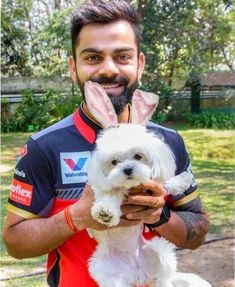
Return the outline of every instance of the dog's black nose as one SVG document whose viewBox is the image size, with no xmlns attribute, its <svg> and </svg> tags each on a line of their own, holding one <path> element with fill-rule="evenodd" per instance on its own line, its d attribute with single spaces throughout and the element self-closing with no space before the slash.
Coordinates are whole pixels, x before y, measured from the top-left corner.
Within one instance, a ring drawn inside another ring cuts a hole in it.
<svg viewBox="0 0 235 287">
<path fill-rule="evenodd" d="M 124 168 L 124 173 L 129 176 L 130 175 L 131 175 L 133 171 L 132 168 L 126 168 L 125 170 Z"/>
</svg>

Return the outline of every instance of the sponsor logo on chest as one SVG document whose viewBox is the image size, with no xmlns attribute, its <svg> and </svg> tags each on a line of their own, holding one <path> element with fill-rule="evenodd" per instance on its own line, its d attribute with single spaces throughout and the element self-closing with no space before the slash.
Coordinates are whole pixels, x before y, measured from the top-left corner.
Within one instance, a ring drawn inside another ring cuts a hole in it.
<svg viewBox="0 0 235 287">
<path fill-rule="evenodd" d="M 87 165 L 89 161 L 90 157 L 90 152 L 86 151 L 88 152 L 78 152 L 60 153 L 61 174 L 62 178 L 62 183 L 64 184 L 81 183 L 86 182 L 87 178 Z"/>
</svg>

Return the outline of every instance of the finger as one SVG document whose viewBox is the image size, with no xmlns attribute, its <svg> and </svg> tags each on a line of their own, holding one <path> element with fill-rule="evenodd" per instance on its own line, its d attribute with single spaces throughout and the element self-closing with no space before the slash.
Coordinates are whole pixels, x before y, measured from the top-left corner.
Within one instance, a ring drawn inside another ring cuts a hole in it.
<svg viewBox="0 0 235 287">
<path fill-rule="evenodd" d="M 143 210 L 146 209 L 146 206 L 140 205 L 135 205 L 127 203 L 129 204 L 127 205 L 121 206 L 122 215 L 126 215 L 127 213 L 138 212 Z"/>
<path fill-rule="evenodd" d="M 134 226 L 141 223 L 142 221 L 138 219 L 136 220 L 129 220 L 121 218 L 119 223 L 117 227 L 127 227 Z"/>
<path fill-rule="evenodd" d="M 158 196 L 163 195 L 165 195 L 166 192 L 162 184 L 158 182 L 154 181 L 148 181 L 150 182 L 146 183 L 145 188 L 151 191 L 152 193 L 153 194 Z"/>
<path fill-rule="evenodd" d="M 157 197 L 153 196 L 129 196 L 128 199 L 129 203 L 131 203 L 137 205 L 141 205 L 146 206 L 153 207 L 157 208 L 162 207 L 165 201 L 164 202 L 164 197 L 162 196 Z"/>
<path fill-rule="evenodd" d="M 143 185 L 144 184 L 141 184 L 135 187 L 133 187 L 129 189 L 129 193 L 136 193 L 141 192 L 145 189 Z"/>
<path fill-rule="evenodd" d="M 153 180 L 149 180 L 148 182 L 143 183 L 136 187 L 132 188 L 128 191 L 128 194 L 137 194 L 141 192 L 145 192 L 147 194 L 152 194 L 160 196 L 161 195 L 165 195 L 166 193 L 166 192 L 162 184 Z"/>
<path fill-rule="evenodd" d="M 148 189 L 144 190 L 140 190 L 142 191 L 138 190 L 130 190 L 128 191 L 128 195 L 152 195 L 152 191 Z"/>
<path fill-rule="evenodd" d="M 132 220 L 141 220 L 145 222 L 156 222 L 160 217 L 160 210 L 156 210 L 155 208 L 149 208 L 144 211 L 135 213 L 131 213 L 127 214 L 127 219 Z"/>
</svg>

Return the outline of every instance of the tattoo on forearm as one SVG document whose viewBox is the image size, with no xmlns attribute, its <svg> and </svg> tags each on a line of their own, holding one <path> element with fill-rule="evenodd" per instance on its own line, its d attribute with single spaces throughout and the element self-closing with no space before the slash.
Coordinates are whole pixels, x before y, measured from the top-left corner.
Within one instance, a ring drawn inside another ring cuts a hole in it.
<svg viewBox="0 0 235 287">
<path fill-rule="evenodd" d="M 188 210 L 182 211 L 178 211 L 177 214 L 184 222 L 187 230 L 187 240 L 190 242 L 194 242 L 198 240 L 201 240 L 203 236 L 207 233 L 209 224 L 207 216 L 203 213 L 202 206 L 199 198 L 193 201 L 193 205 L 194 203 L 193 210 L 190 207 Z"/>
</svg>

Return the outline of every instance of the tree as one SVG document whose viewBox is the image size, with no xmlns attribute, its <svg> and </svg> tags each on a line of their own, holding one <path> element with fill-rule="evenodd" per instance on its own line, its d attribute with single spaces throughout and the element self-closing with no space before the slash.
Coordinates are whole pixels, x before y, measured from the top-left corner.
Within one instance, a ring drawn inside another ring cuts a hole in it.
<svg viewBox="0 0 235 287">
<path fill-rule="evenodd" d="M 219 64 L 234 70 L 234 42 L 235 38 L 233 29 L 235 12 L 233 2 L 229 0 L 132 0 L 142 18 L 142 48 L 146 55 L 147 60 L 145 76 L 149 81 L 143 80 L 146 89 L 156 91 L 162 88 L 168 95 L 176 80 L 181 79 L 186 80 L 192 72 L 202 74 L 212 69 L 216 69 Z M 71 53 L 69 24 L 71 10 L 80 2 L 77 0 L 3 0 L 2 7 L 2 76 L 53 75 L 59 75 L 63 76 L 67 74 L 67 56 Z"/>
<path fill-rule="evenodd" d="M 217 0 L 199 0 L 195 1 L 183 0 L 148 0 L 142 5 L 141 10 L 143 21 L 142 29 L 143 33 L 143 43 L 142 47 L 147 57 L 147 65 L 146 74 L 148 81 L 148 87 L 155 91 L 160 89 L 163 83 L 172 86 L 175 79 L 182 79 L 186 80 L 192 71 L 201 74 L 218 67 L 218 64 L 223 63 L 232 68 L 231 57 L 234 52 L 234 46 L 231 45 L 232 32 L 232 27 L 231 14 L 234 13 L 234 8 L 229 1 Z"/>
<path fill-rule="evenodd" d="M 48 1 L 40 0 L 4 0 L 2 4 L 2 57 L 2 75 L 5 76 L 58 75 L 64 75 L 67 70 L 67 64 L 66 59 L 70 50 L 69 21 L 69 17 L 71 10 L 78 1 L 74 0 L 52 0 Z"/>
<path fill-rule="evenodd" d="M 18 0 L 3 0 L 2 7 L 2 16 L 1 20 L 2 30 L 1 40 L 2 74 L 7 76 L 18 75 L 27 75 L 31 74 L 31 70 L 28 64 L 30 57 L 30 36 L 29 38 L 30 30 L 30 24 L 27 20 L 27 14 L 30 10 L 32 6 L 32 0 L 26 0 L 22 1 Z"/>
</svg>

